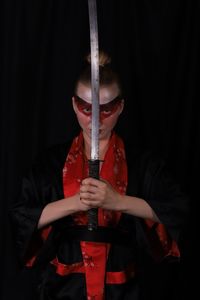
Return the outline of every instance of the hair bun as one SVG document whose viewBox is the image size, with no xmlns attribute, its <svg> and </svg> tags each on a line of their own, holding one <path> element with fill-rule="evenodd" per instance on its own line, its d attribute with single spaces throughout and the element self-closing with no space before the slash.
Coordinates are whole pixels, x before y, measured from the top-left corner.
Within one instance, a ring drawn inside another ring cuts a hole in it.
<svg viewBox="0 0 200 300">
<path fill-rule="evenodd" d="M 111 59 L 109 55 L 103 51 L 99 51 L 99 66 L 103 67 L 111 63 Z M 91 61 L 91 54 L 88 54 L 86 58 L 86 60 L 90 65 Z"/>
</svg>

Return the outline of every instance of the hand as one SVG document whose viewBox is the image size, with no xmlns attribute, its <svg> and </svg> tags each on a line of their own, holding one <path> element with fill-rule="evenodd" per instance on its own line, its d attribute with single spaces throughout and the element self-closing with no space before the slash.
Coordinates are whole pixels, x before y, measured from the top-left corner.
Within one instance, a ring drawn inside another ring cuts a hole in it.
<svg viewBox="0 0 200 300">
<path fill-rule="evenodd" d="M 80 189 L 80 202 L 84 205 L 89 207 L 90 208 L 98 208 L 98 207 L 109 210 L 120 210 L 119 207 L 121 200 L 122 195 L 121 195 L 116 191 L 113 188 L 108 182 L 91 178 L 87 178 L 82 181 L 82 183 Z"/>
<path fill-rule="evenodd" d="M 76 193 L 78 194 L 74 195 L 73 200 L 74 204 L 73 205 L 74 209 L 74 213 L 88 211 L 91 207 L 87 204 L 82 202 L 80 198 L 80 193 Z"/>
</svg>

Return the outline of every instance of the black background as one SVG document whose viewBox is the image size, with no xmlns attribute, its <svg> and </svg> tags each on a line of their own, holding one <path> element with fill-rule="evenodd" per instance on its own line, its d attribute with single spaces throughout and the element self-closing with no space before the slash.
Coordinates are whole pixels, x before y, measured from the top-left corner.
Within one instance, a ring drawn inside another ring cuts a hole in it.
<svg viewBox="0 0 200 300">
<path fill-rule="evenodd" d="M 117 129 L 123 136 L 144 146 L 155 148 L 165 157 L 174 176 L 181 185 L 183 190 L 190 198 L 191 212 L 183 243 L 182 262 L 176 276 L 172 276 L 175 286 L 171 299 L 186 299 L 194 293 L 196 285 L 194 273 L 197 263 L 196 233 L 199 180 L 198 172 L 200 147 L 199 142 L 200 130 L 199 111 L 197 107 L 199 96 L 199 84 L 198 80 L 199 66 L 200 2 L 193 0 L 97 0 L 98 6 L 99 38 L 100 47 L 107 51 L 112 57 L 112 61 L 121 76 L 124 87 L 125 109 Z M 82 59 L 89 49 L 89 30 L 87 0 L 0 0 L 0 138 L 1 144 L 0 151 L 0 247 L 1 271 L 3 275 L 0 298 L 8 300 L 7 292 L 16 276 L 18 268 L 8 215 L 8 209 L 18 191 L 22 174 L 32 161 L 38 152 L 51 145 L 71 138 L 78 130 L 71 106 L 71 99 L 75 79 L 81 67 Z"/>
</svg>

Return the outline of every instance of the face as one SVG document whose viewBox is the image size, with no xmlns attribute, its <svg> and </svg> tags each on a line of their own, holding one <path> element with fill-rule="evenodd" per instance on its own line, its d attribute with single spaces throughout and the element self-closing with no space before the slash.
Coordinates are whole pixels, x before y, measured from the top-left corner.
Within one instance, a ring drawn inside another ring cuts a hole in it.
<svg viewBox="0 0 200 300">
<path fill-rule="evenodd" d="M 124 106 L 124 102 L 122 98 L 119 98 L 119 90 L 116 84 L 112 84 L 112 85 L 100 87 L 99 91 L 100 111 L 100 115 L 99 138 L 100 140 L 109 139 L 109 138 L 114 127 L 117 122 L 118 118 L 122 111 Z M 92 104 L 91 95 L 91 87 L 86 85 L 80 82 L 77 87 L 76 94 L 72 99 L 73 107 L 77 117 L 79 123 L 83 131 L 84 138 L 89 139 L 91 138 L 91 102 Z"/>
</svg>

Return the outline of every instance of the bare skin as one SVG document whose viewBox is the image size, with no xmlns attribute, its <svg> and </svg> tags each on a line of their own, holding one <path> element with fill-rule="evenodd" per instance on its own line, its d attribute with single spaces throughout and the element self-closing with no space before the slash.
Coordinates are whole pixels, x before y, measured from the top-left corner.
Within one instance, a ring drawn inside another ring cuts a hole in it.
<svg viewBox="0 0 200 300">
<path fill-rule="evenodd" d="M 158 218 L 153 210 L 144 199 L 120 194 L 107 182 L 103 180 L 98 180 L 91 178 L 87 178 L 82 181 L 79 192 L 73 196 L 52 202 L 46 205 L 41 214 L 38 224 L 38 228 L 41 228 L 57 220 L 74 213 L 82 211 L 87 211 L 91 208 L 102 208 L 108 210 L 118 211 L 139 217 L 159 222 Z M 124 107 L 124 101 L 122 101 L 116 112 L 107 118 L 101 121 L 100 125 L 99 142 L 99 149 L 100 159 L 103 159 L 107 150 L 111 133 Z M 91 117 L 85 115 L 79 111 L 73 97 L 72 100 L 72 104 L 77 117 L 77 119 L 83 132 L 85 154 L 89 159 L 90 155 L 91 124 Z M 109 102 L 119 94 L 119 90 L 116 84 L 111 84 L 113 85 L 100 87 L 100 104 L 105 104 Z M 90 104 L 91 102 L 91 87 L 82 83 L 78 83 L 76 94 Z"/>
</svg>

